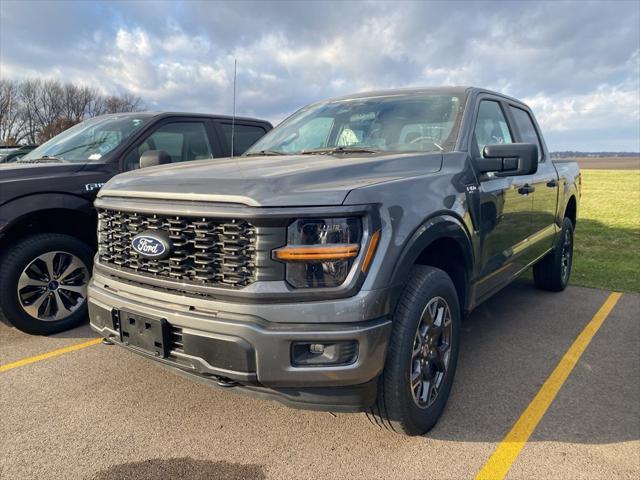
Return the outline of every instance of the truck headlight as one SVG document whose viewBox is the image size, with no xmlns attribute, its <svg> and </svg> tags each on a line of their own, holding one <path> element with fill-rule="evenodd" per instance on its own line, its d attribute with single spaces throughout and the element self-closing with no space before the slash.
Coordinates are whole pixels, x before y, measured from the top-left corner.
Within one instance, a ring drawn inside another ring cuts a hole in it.
<svg viewBox="0 0 640 480">
<path fill-rule="evenodd" d="M 298 219 L 289 225 L 287 235 L 287 245 L 274 251 L 274 258 L 287 263 L 286 270 L 286 278 L 289 284 L 296 288 L 336 287 L 344 283 L 361 251 L 363 234 L 362 222 L 360 217 L 348 217 L 344 218 L 318 218 Z"/>
</svg>

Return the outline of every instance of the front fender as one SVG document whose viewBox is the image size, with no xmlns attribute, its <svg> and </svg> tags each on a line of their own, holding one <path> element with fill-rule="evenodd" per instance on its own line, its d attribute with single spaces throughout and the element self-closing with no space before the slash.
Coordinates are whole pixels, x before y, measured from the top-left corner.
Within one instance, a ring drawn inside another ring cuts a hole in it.
<svg viewBox="0 0 640 480">
<path fill-rule="evenodd" d="M 392 284 L 404 284 L 407 282 L 410 270 L 420 255 L 427 247 L 438 239 L 447 238 L 455 240 L 463 253 L 463 258 L 460 259 L 464 264 L 467 271 L 471 272 L 473 264 L 473 250 L 470 237 L 462 221 L 456 216 L 449 214 L 441 214 L 429 218 L 416 229 L 405 245 L 394 270 L 392 277 Z"/>
<path fill-rule="evenodd" d="M 60 209 L 76 211 L 92 215 L 93 207 L 90 201 L 82 197 L 70 194 L 56 193 L 44 193 L 24 196 L 10 201 L 0 206 L 0 234 L 9 230 L 13 224 L 19 223 L 22 219 L 29 215 L 40 211 Z"/>
</svg>

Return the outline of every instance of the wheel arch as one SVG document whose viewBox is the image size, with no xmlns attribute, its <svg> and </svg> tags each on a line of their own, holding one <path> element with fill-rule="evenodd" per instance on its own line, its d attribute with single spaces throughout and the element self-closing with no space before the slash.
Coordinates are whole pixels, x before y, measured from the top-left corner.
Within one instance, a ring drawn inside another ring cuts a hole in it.
<svg viewBox="0 0 640 480">
<path fill-rule="evenodd" d="M 91 202 L 79 196 L 58 194 L 45 194 L 24 197 L 5 204 L 0 209 L 0 218 L 9 219 L 6 226 L 2 229 L 2 237 L 0 241 L 0 248 L 10 242 L 26 235 L 40 233 L 58 233 L 72 235 L 95 249 L 96 239 L 97 218 Z"/>
<path fill-rule="evenodd" d="M 575 195 L 571 195 L 566 205 L 564 213 L 564 217 L 569 218 L 572 222 L 573 226 L 575 227 L 577 219 L 577 201 Z"/>
<path fill-rule="evenodd" d="M 409 277 L 409 273 L 414 265 L 426 265 L 442 269 L 451 277 L 458 294 L 462 311 L 468 310 L 470 295 L 470 281 L 473 264 L 473 252 L 471 240 L 461 220 L 453 215 L 445 214 L 432 217 L 422 224 L 408 240 L 394 271 L 392 281 L 396 284 L 405 284 Z"/>
</svg>

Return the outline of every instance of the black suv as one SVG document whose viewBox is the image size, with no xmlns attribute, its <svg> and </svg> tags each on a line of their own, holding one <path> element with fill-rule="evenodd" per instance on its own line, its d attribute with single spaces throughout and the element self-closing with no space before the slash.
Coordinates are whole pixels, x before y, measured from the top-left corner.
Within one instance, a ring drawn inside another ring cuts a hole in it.
<svg viewBox="0 0 640 480">
<path fill-rule="evenodd" d="M 96 214 L 92 204 L 100 187 L 116 174 L 149 165 L 210 159 L 229 156 L 233 154 L 240 154 L 271 129 L 271 124 L 262 120 L 198 114 L 170 113 L 128 113 L 100 116 L 83 122 L 69 129 L 30 152 L 16 162 L 0 165 L 0 314 L 20 330 L 35 334 L 49 334 L 73 327 L 86 318 L 86 291 L 96 244 Z"/>
</svg>

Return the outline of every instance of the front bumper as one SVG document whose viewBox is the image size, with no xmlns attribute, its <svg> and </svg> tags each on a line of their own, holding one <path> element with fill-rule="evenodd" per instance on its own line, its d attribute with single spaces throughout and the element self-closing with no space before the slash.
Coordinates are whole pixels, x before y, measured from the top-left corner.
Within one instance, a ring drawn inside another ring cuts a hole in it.
<svg viewBox="0 0 640 480">
<path fill-rule="evenodd" d="M 168 367 L 206 382 L 223 386 L 234 386 L 256 395 L 269 397 L 298 407 L 342 411 L 359 410 L 368 407 L 375 400 L 376 380 L 383 367 L 391 325 L 388 314 L 367 319 L 371 304 L 385 305 L 389 292 L 362 291 L 353 297 L 321 302 L 262 304 L 235 303 L 187 297 L 136 285 L 96 271 L 89 287 L 89 309 L 92 328 L 104 337 L 124 346 L 114 316 L 124 312 L 167 321 L 179 342 L 171 343 L 168 357 L 162 358 L 133 349 L 138 353 L 153 359 Z M 344 365 L 296 366 L 292 364 L 292 342 L 318 342 L 357 341 L 357 355 L 352 363 Z"/>
</svg>

